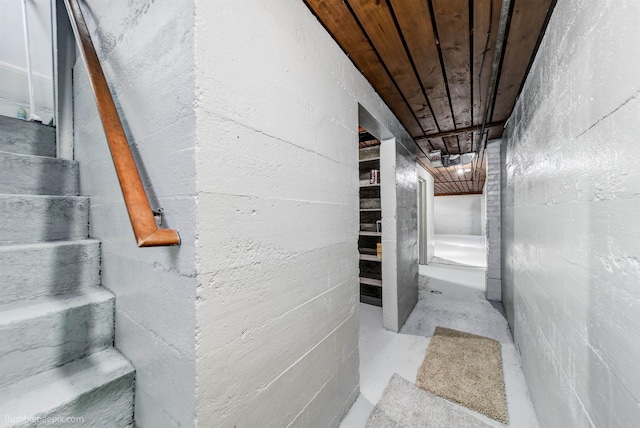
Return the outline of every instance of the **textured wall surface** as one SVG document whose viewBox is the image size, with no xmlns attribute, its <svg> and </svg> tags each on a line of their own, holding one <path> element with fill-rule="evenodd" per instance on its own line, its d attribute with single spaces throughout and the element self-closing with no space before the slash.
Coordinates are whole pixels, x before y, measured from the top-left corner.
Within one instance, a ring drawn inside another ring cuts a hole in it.
<svg viewBox="0 0 640 428">
<path fill-rule="evenodd" d="M 188 1 L 166 2 L 128 1 L 120 0 L 113 2 L 89 1 L 81 4 L 118 107 L 152 205 L 164 208 L 166 225 L 179 231 L 182 242 L 180 247 L 139 249 L 136 245 L 84 67 L 78 64 L 74 71 L 75 157 L 79 160 L 81 194 L 91 196 L 91 236 L 102 240 L 102 283 L 116 294 L 116 346 L 136 367 L 135 410 L 136 423 L 142 428 L 155 427 L 194 426 L 195 416 L 195 196 L 195 115 L 193 109 L 195 97 L 193 43 L 193 3 Z"/>
<path fill-rule="evenodd" d="M 486 229 L 487 271 L 486 280 L 486 296 L 488 300 L 498 301 L 502 301 L 501 266 L 501 162 L 501 140 L 494 140 L 489 142 L 486 152 L 487 156 L 487 173 L 483 199 L 486 197 L 485 211 L 486 221 L 485 225 Z"/>
<path fill-rule="evenodd" d="M 482 199 L 482 194 L 472 195 L 436 196 L 434 203 L 435 229 L 435 234 L 452 235 L 482 235 L 481 221 L 482 217 L 481 213 Z"/>
<path fill-rule="evenodd" d="M 522 354 L 522 364 L 541 425 L 545 427 L 633 427 L 640 421 L 640 367 L 637 363 L 640 355 L 640 222 L 640 172 L 636 159 L 640 137 L 640 75 L 637 70 L 640 65 L 640 2 L 633 0 L 609 1 L 595 3 L 588 1 L 559 1 L 537 56 L 503 138 L 503 212 L 503 282 L 506 308 L 516 343 Z"/>
<path fill-rule="evenodd" d="M 426 183 L 427 192 L 426 203 L 427 203 L 426 214 L 427 232 L 428 236 L 427 241 L 427 264 L 434 257 L 435 251 L 435 220 L 434 207 L 435 203 L 434 196 L 434 177 L 418 164 L 416 164 L 416 169 L 418 176 L 424 179 Z"/>
<path fill-rule="evenodd" d="M 397 200 L 415 208 L 397 217 L 398 227 L 414 229 L 401 232 L 396 245 L 384 246 L 384 254 L 397 252 L 398 269 L 406 279 L 417 264 L 415 204 L 415 166 L 403 152 L 413 144 L 387 107 L 300 0 L 245 0 L 237 2 L 198 0 L 196 9 L 197 107 L 198 281 L 197 304 L 197 403 L 198 425 L 205 427 L 282 427 L 286 426 L 335 427 L 358 395 L 358 260 L 357 241 L 359 216 L 358 173 L 358 103 L 362 106 L 396 137 L 400 158 L 394 167 L 404 181 L 397 186 Z M 397 287 L 417 289 L 417 275 Z"/>
</svg>

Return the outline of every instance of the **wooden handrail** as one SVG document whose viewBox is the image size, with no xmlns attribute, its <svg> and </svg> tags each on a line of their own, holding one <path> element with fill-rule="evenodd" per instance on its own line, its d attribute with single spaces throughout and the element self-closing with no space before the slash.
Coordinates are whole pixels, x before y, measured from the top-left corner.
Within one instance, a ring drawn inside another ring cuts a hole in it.
<svg viewBox="0 0 640 428">
<path fill-rule="evenodd" d="M 157 225 L 148 199 L 111 94 L 82 13 L 77 0 L 64 0 L 64 1 L 80 52 L 87 69 L 112 158 L 123 195 L 138 247 L 180 245 L 180 239 L 176 230 L 170 229 L 159 229 Z"/>
</svg>

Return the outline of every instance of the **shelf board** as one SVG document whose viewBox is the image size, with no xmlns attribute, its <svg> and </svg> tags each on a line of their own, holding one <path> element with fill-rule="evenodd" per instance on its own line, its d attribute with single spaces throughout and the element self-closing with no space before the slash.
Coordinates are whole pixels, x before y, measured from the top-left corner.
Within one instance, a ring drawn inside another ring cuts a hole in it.
<svg viewBox="0 0 640 428">
<path fill-rule="evenodd" d="M 382 236 L 382 232 L 376 232 L 360 231 L 359 234 L 361 236 Z"/>
<path fill-rule="evenodd" d="M 377 158 L 372 158 L 364 160 L 359 160 L 359 167 L 362 169 L 369 168 L 372 166 L 376 167 L 375 166 L 379 167 L 380 161 L 380 157 L 375 157 Z M 379 169 L 377 168 L 372 168 L 375 169 Z"/>
<path fill-rule="evenodd" d="M 359 159 L 359 163 L 363 163 L 376 161 L 380 161 L 380 156 L 366 159 Z"/>
<path fill-rule="evenodd" d="M 365 254 L 376 255 L 377 253 L 377 249 L 375 248 L 368 248 L 360 247 L 359 250 L 360 254 Z"/>
<path fill-rule="evenodd" d="M 364 254 L 360 254 L 360 260 L 376 262 L 381 262 L 382 260 L 377 257 L 377 255 Z"/>
<path fill-rule="evenodd" d="M 372 208 L 368 209 L 360 209 L 360 212 L 374 212 L 381 211 L 381 208 Z"/>
<path fill-rule="evenodd" d="M 363 277 L 359 277 L 359 283 L 378 287 L 382 287 L 382 280 L 371 278 Z"/>
<path fill-rule="evenodd" d="M 360 188 L 378 188 L 382 185 L 379 183 L 375 184 L 372 184 L 360 185 Z"/>
</svg>

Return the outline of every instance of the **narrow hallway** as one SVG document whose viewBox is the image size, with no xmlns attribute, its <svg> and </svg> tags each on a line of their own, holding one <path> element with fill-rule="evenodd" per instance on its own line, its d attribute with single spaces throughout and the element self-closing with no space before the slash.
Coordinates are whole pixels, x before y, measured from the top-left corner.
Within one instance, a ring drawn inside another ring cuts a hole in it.
<svg viewBox="0 0 640 428">
<path fill-rule="evenodd" d="M 521 367 L 519 354 L 514 345 L 501 304 L 488 301 L 484 298 L 485 268 L 432 263 L 428 265 L 420 265 L 420 290 L 419 301 L 399 334 L 383 330 L 381 308 L 360 303 L 360 396 L 340 426 L 344 428 L 357 428 L 364 427 L 368 418 L 394 373 L 415 384 L 417 372 L 425 356 L 427 346 L 437 325 L 491 338 L 500 342 L 503 362 L 503 370 L 509 417 L 508 427 L 529 428 L 539 427 Z M 503 425 L 477 413 L 472 413 L 491 426 L 499 427 Z"/>
</svg>

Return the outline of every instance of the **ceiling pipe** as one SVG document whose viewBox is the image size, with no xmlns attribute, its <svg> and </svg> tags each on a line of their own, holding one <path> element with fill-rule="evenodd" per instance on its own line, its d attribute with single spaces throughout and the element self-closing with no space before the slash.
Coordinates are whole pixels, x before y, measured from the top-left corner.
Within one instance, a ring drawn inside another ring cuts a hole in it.
<svg viewBox="0 0 640 428">
<path fill-rule="evenodd" d="M 487 121 L 489 110 L 493 100 L 495 97 L 497 78 L 506 36 L 506 30 L 509 17 L 509 13 L 511 4 L 511 0 L 503 0 L 502 2 L 498 32 L 496 40 L 496 50 L 495 48 L 492 69 L 492 73 L 483 119 L 480 135 L 480 140 L 478 141 L 476 153 L 479 155 L 481 148 Z"/>
</svg>

